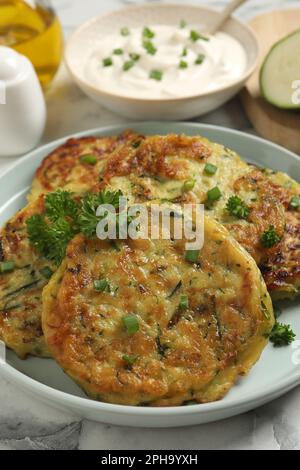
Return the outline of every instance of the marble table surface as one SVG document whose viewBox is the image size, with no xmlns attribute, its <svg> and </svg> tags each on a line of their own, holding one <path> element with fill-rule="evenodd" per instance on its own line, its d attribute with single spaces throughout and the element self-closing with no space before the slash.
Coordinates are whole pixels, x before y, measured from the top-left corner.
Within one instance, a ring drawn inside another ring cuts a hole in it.
<svg viewBox="0 0 300 470">
<path fill-rule="evenodd" d="M 0 376 L 0 449 L 93 449 L 97 450 L 138 449 L 281 449 L 300 449 L 300 388 L 295 389 L 276 401 L 242 415 L 215 423 L 177 429 L 161 429 L 157 430 L 117 427 L 83 420 L 40 403 L 37 399 L 25 394 Z M 86 129 L 114 124 L 124 123 L 126 120 L 104 109 L 87 98 L 70 80 L 63 65 L 47 94 L 48 120 L 43 139 L 44 143 L 54 139 Z M 127 4 L 147 3 L 141 0 L 54 0 L 53 4 L 61 20 L 66 36 L 79 24 L 95 14 Z M 220 125 L 255 133 L 236 98 L 218 110 L 198 119 L 198 121 Z M 291 6 L 299 6 L 299 1 L 277 0 L 250 0 L 237 12 L 240 18 L 247 19 L 262 11 Z M 198 0 L 196 4 L 205 3 L 217 8 L 222 8 L 228 0 L 205 1 Z M 0 173 L 12 161 L 0 159 Z M 177 3 L 186 3 L 182 0 Z"/>
</svg>

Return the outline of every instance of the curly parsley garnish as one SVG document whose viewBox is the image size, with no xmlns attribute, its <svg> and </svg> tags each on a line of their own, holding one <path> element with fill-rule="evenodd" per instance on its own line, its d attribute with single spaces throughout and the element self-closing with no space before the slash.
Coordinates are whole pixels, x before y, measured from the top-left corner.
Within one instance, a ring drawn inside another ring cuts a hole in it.
<svg viewBox="0 0 300 470">
<path fill-rule="evenodd" d="M 281 236 L 276 232 L 274 227 L 275 226 L 271 225 L 268 230 L 264 231 L 261 236 L 260 239 L 262 245 L 266 248 L 270 248 L 275 245 L 281 240 Z"/>
<path fill-rule="evenodd" d="M 290 325 L 286 324 L 280 323 L 276 321 L 276 322 L 269 337 L 271 342 L 277 347 L 282 346 L 290 345 L 296 336 L 292 329 L 291 329 Z"/>
<path fill-rule="evenodd" d="M 108 191 L 103 191 L 97 194 L 88 194 L 80 201 L 74 200 L 74 196 L 71 192 L 60 190 L 45 195 L 45 211 L 41 214 L 37 214 L 27 219 L 26 223 L 29 240 L 32 246 L 34 246 L 38 252 L 46 258 L 53 261 L 59 265 L 64 257 L 68 243 L 73 239 L 75 235 L 81 232 L 88 237 L 95 235 L 97 225 L 101 218 L 96 215 L 96 211 L 99 205 L 104 204 L 112 204 L 117 210 L 119 207 L 119 199 L 122 195 L 121 191 L 112 192 Z"/>
<path fill-rule="evenodd" d="M 242 199 L 238 196 L 231 196 L 228 200 L 226 205 L 226 209 L 230 215 L 232 215 L 237 217 L 241 219 L 245 219 L 249 216 L 250 210 L 250 209 Z"/>
</svg>

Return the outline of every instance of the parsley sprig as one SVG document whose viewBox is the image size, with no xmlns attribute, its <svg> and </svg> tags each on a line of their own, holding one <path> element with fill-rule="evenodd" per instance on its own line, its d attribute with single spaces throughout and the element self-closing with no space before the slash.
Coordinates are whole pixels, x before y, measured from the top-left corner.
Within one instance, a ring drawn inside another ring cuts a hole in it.
<svg viewBox="0 0 300 470">
<path fill-rule="evenodd" d="M 102 204 L 111 204 L 117 211 L 119 208 L 119 199 L 122 195 L 121 191 L 112 192 L 105 190 L 96 194 L 89 193 L 80 200 L 74 198 L 74 194 L 68 191 L 58 190 L 45 196 L 45 211 L 41 214 L 34 215 L 27 219 L 26 223 L 29 240 L 32 246 L 42 255 L 46 258 L 53 261 L 59 266 L 64 257 L 68 243 L 73 239 L 76 234 L 81 233 L 90 238 L 95 235 L 98 222 L 105 216 L 99 218 L 96 214 L 98 206 Z"/>
<path fill-rule="evenodd" d="M 279 323 L 277 320 L 276 322 L 269 337 L 271 342 L 276 346 L 285 346 L 291 344 L 294 339 L 296 335 L 288 324 Z"/>
<path fill-rule="evenodd" d="M 228 200 L 226 205 L 226 209 L 230 215 L 232 215 L 237 217 L 241 219 L 245 219 L 249 216 L 250 210 L 250 209 L 242 199 L 238 196 L 231 196 Z"/>
</svg>

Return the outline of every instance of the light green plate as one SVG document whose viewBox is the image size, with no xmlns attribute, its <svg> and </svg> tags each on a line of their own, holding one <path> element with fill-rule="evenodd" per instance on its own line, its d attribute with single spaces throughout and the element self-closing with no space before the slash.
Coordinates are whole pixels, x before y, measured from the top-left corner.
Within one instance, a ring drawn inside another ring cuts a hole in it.
<svg viewBox="0 0 300 470">
<path fill-rule="evenodd" d="M 290 324 L 296 333 L 296 339 L 290 347 L 275 348 L 270 344 L 265 350 L 260 360 L 247 377 L 240 379 L 223 400 L 208 404 L 166 408 L 134 407 L 106 404 L 87 399 L 82 391 L 67 377 L 53 360 L 47 359 L 30 358 L 24 361 L 18 359 L 13 352 L 7 350 L 7 364 L 0 365 L 0 373 L 38 398 L 55 406 L 72 411 L 86 418 L 98 421 L 121 425 L 151 427 L 183 426 L 209 422 L 221 419 L 247 411 L 263 404 L 283 394 L 300 383 L 300 298 L 298 300 L 281 304 L 281 320 Z M 300 182 L 300 158 L 288 151 L 276 145 L 256 137 L 224 128 L 201 124 L 183 123 L 164 123 L 129 123 L 130 127 L 139 132 L 147 134 L 185 133 L 189 135 L 203 135 L 214 141 L 221 143 L 235 150 L 245 159 L 260 165 L 286 172 Z M 33 174 L 42 159 L 52 150 L 63 143 L 66 139 L 61 139 L 35 150 L 21 159 L 0 178 L 0 224 L 2 224 L 20 208 L 25 204 L 25 196 L 30 186 Z M 100 129 L 95 129 L 75 135 L 75 137 L 86 135 L 106 135 L 118 133 L 123 130 L 125 126 L 117 126 Z"/>
</svg>

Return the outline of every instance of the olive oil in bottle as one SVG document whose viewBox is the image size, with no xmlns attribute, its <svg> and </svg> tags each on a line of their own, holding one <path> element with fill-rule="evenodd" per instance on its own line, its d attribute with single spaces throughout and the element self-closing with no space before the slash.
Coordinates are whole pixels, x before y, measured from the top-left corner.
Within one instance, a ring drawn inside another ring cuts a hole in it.
<svg viewBox="0 0 300 470">
<path fill-rule="evenodd" d="M 34 66 L 42 86 L 46 86 L 53 78 L 59 66 L 62 57 L 63 41 L 61 27 L 57 17 L 49 2 L 42 0 L 0 0 L 0 45 L 11 47 L 29 58 Z"/>
</svg>

